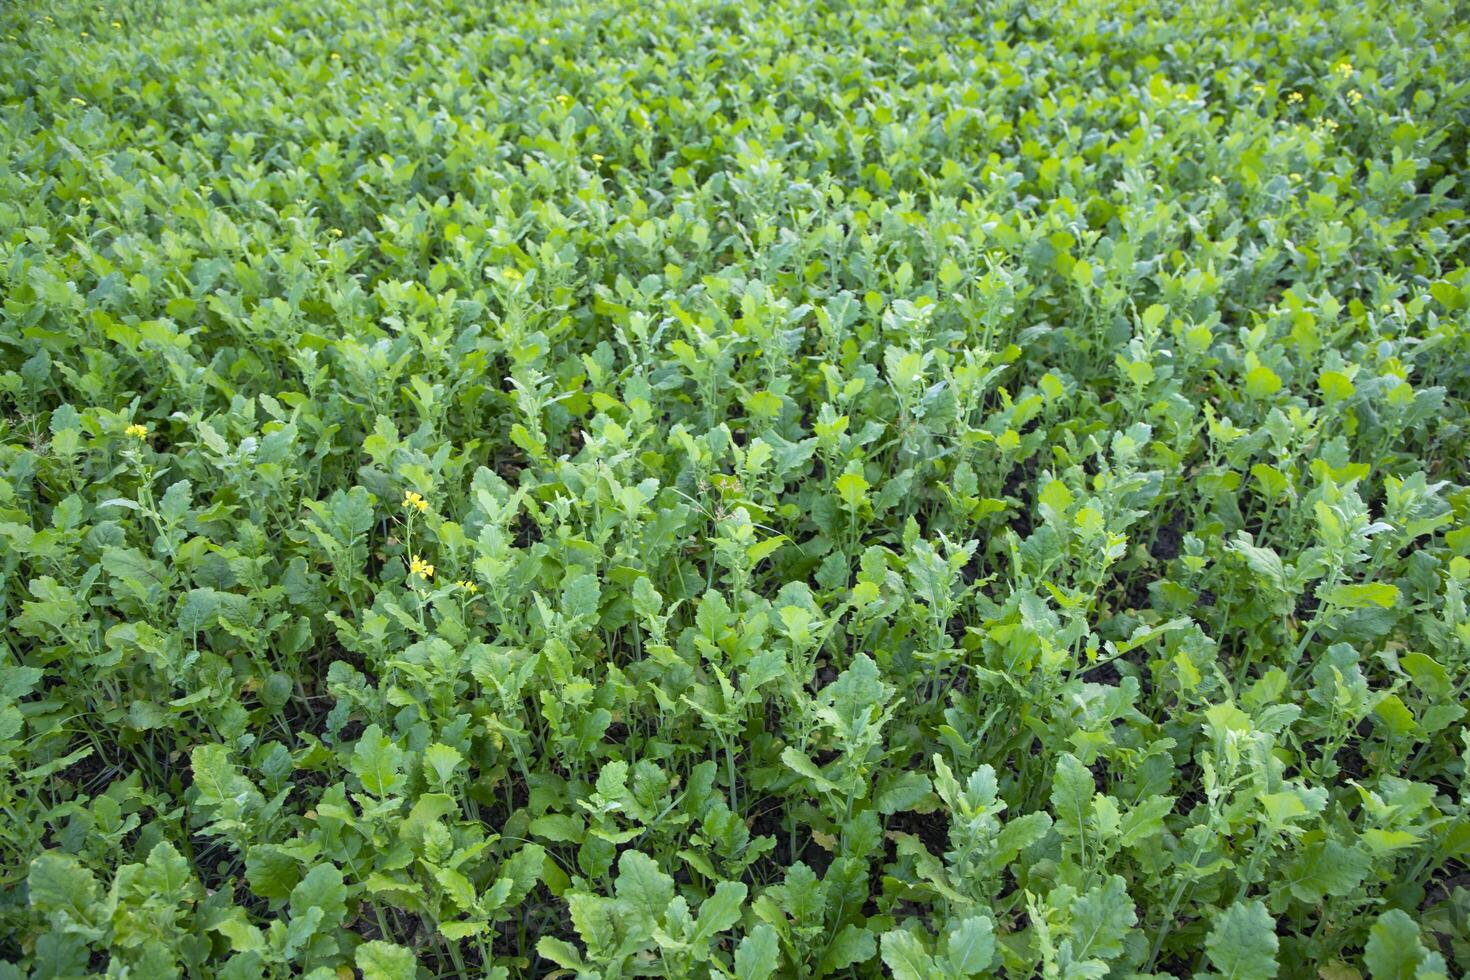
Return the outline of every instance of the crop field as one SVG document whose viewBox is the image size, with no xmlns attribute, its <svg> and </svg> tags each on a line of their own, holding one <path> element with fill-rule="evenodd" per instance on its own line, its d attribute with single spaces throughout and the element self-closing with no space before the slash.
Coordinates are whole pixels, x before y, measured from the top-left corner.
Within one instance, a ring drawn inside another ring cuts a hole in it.
<svg viewBox="0 0 1470 980">
<path fill-rule="evenodd" d="M 0 980 L 682 978 L 1432 980 L 1470 973 L 1470 13 L 1464 0 L 955 0 L 683 0 L 472 3 L 468 0 L 6 0 L 0 7 Z"/>
</svg>

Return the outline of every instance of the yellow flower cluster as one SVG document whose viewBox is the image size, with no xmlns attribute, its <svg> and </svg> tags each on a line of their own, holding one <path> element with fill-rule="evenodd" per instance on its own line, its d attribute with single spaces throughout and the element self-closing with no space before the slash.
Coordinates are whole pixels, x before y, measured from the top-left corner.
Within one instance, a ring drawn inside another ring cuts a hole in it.
<svg viewBox="0 0 1470 980">
<path fill-rule="evenodd" d="M 126 435 L 141 441 L 147 438 L 149 431 L 147 426 L 141 424 L 135 423 L 130 425 L 124 430 Z"/>
<path fill-rule="evenodd" d="M 1362 93 L 1356 89 L 1348 91 L 1347 95 L 1348 101 L 1355 106 L 1359 105 L 1363 99 Z"/>
<path fill-rule="evenodd" d="M 1292 91 L 1287 96 L 1286 101 L 1290 104 L 1298 104 L 1303 101 L 1303 97 L 1300 92 Z"/>
<path fill-rule="evenodd" d="M 430 580 L 433 578 L 435 569 L 433 565 L 426 562 L 418 555 L 413 555 L 410 565 L 410 573 L 418 576 L 426 580 Z"/>
<path fill-rule="evenodd" d="M 410 490 L 405 492 L 402 504 L 403 507 L 409 509 L 415 509 L 421 513 L 425 513 L 429 508 L 429 504 L 419 493 Z"/>
<path fill-rule="evenodd" d="M 479 588 L 474 582 L 467 580 L 459 580 L 455 584 L 467 593 L 472 595 L 479 592 Z"/>
<path fill-rule="evenodd" d="M 1338 75 L 1344 79 L 1349 78 L 1353 73 L 1353 68 L 1350 62 L 1345 61 L 1336 65 L 1334 69 Z"/>
</svg>

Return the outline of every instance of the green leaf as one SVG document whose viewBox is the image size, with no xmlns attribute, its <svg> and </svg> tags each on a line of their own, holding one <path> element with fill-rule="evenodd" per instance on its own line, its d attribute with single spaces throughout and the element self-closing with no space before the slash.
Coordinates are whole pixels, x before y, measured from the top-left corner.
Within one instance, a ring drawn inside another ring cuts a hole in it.
<svg viewBox="0 0 1470 980">
<path fill-rule="evenodd" d="M 174 523 L 178 521 L 187 514 L 192 498 L 192 488 L 190 482 L 186 480 L 181 480 L 170 485 L 160 500 L 159 507 L 160 516 L 167 522 Z"/>
<path fill-rule="evenodd" d="M 402 773 L 403 753 L 376 723 L 365 728 L 354 750 L 351 760 L 350 770 L 361 782 L 365 791 L 378 798 L 394 795 L 402 788 L 404 781 Z"/>
<path fill-rule="evenodd" d="M 1093 775 L 1076 757 L 1065 752 L 1058 759 L 1050 800 L 1059 830 L 1066 836 L 1073 837 L 1079 835 L 1084 827 L 1096 788 Z"/>
<path fill-rule="evenodd" d="M 789 540 L 785 535 L 778 535 L 749 546 L 746 550 L 748 559 L 752 565 L 758 564 L 776 551 Z"/>
<path fill-rule="evenodd" d="M 561 613 L 569 620 L 593 620 L 597 616 L 601 593 L 598 581 L 594 574 L 580 573 L 570 577 L 563 586 Z"/>
<path fill-rule="evenodd" d="M 894 980 L 933 980 L 943 974 L 931 956 L 926 952 L 922 943 L 913 933 L 905 930 L 891 930 L 883 935 L 881 941 L 882 960 L 888 967 Z"/>
<path fill-rule="evenodd" d="M 489 925 L 488 921 L 478 920 L 462 921 L 440 922 L 437 927 L 439 934 L 454 943 L 483 933 L 487 930 Z"/>
<path fill-rule="evenodd" d="M 989 863 L 989 869 L 993 872 L 999 872 L 1016 859 L 1020 852 L 1045 837 L 1052 826 L 1052 818 L 1044 812 L 1037 812 L 1008 820 L 996 836 L 994 848 Z"/>
<path fill-rule="evenodd" d="M 434 877 L 446 896 L 462 912 L 472 911 L 475 906 L 477 895 L 476 889 L 466 876 L 452 868 L 441 867 L 434 869 Z"/>
<path fill-rule="evenodd" d="M 455 748 L 439 743 L 428 745 L 423 754 L 423 762 L 426 769 L 434 774 L 439 784 L 448 783 L 453 777 L 455 771 L 463 760 L 462 754 Z"/>
<path fill-rule="evenodd" d="M 253 894 L 272 901 L 286 899 L 303 875 L 298 860 L 279 846 L 266 844 L 250 846 L 246 856 L 246 878 Z"/>
<path fill-rule="evenodd" d="M 1151 796 L 1132 808 L 1123 815 L 1120 827 L 1120 842 L 1125 846 L 1133 846 L 1162 832 L 1164 828 L 1164 819 L 1172 810 L 1175 798 L 1164 796 Z"/>
<path fill-rule="evenodd" d="M 868 482 L 860 472 L 850 471 L 839 476 L 834 483 L 834 487 L 837 491 L 840 497 L 849 508 L 856 509 L 867 497 L 867 492 L 870 486 Z"/>
<path fill-rule="evenodd" d="M 928 795 L 932 788 L 928 775 L 912 770 L 908 770 L 900 773 L 885 786 L 875 799 L 875 805 L 879 812 L 885 814 L 892 814 L 908 810 Z"/>
<path fill-rule="evenodd" d="M 230 949 L 236 952 L 264 951 L 266 947 L 264 933 L 249 920 L 247 913 L 239 907 L 234 907 L 224 916 L 212 922 L 210 927 L 228 940 Z"/>
<path fill-rule="evenodd" d="M 547 814 L 531 821 L 529 827 L 531 835 L 554 842 L 577 842 L 582 839 L 584 832 L 582 821 L 577 817 L 567 814 Z"/>
<path fill-rule="evenodd" d="M 345 917 L 347 893 L 341 872 L 333 865 L 327 864 L 314 867 L 291 891 L 289 905 L 293 918 L 306 916 L 311 910 L 319 910 L 321 921 L 326 929 L 340 924 Z"/>
<path fill-rule="evenodd" d="M 701 903 L 698 913 L 696 935 L 698 942 L 708 942 L 717 934 L 730 928 L 740 919 L 741 909 L 747 894 L 747 886 L 742 882 L 722 881 L 717 884 L 712 894 Z"/>
<path fill-rule="evenodd" d="M 505 899 L 505 904 L 519 904 L 543 877 L 548 858 L 544 848 L 536 844 L 525 844 L 508 860 L 502 865 L 501 875 L 511 880 L 513 884 Z"/>
<path fill-rule="evenodd" d="M 98 894 L 98 883 L 90 871 L 74 856 L 56 853 L 44 853 L 31 862 L 27 879 L 30 907 L 43 914 L 61 913 L 74 920 L 86 921 Z"/>
<path fill-rule="evenodd" d="M 580 952 L 571 944 L 563 940 L 543 935 L 538 941 L 536 947 L 538 953 L 544 958 L 564 968 L 576 970 L 583 966 L 583 962 Z"/>
<path fill-rule="evenodd" d="M 1364 962 L 1368 969 L 1371 980 L 1411 980 L 1445 974 L 1445 965 L 1441 956 L 1436 952 L 1432 952 L 1423 945 L 1419 927 L 1407 913 L 1397 908 L 1382 914 L 1371 928 L 1364 952 Z"/>
<path fill-rule="evenodd" d="M 1367 875 L 1371 867 L 1371 857 L 1356 849 L 1346 846 L 1334 840 L 1329 839 L 1311 843 L 1302 849 L 1285 869 L 1284 880 L 1294 897 L 1303 903 L 1316 904 L 1326 895 L 1342 896 L 1353 892 Z"/>
<path fill-rule="evenodd" d="M 994 927 L 990 918 L 982 916 L 973 916 L 962 920 L 948 933 L 946 956 L 953 970 L 961 976 L 968 976 L 981 973 L 988 968 L 995 955 Z"/>
<path fill-rule="evenodd" d="M 362 980 L 414 980 L 417 974 L 417 961 L 409 949 L 382 940 L 372 940 L 359 945 L 355 953 L 355 962 L 362 975 Z"/>
<path fill-rule="evenodd" d="M 1327 602 L 1335 606 L 1348 609 L 1361 609 L 1375 606 L 1381 608 L 1392 608 L 1398 603 L 1400 594 L 1396 586 L 1384 583 L 1338 585 L 1327 594 Z"/>
<path fill-rule="evenodd" d="M 566 898 L 573 926 L 587 948 L 590 956 L 598 957 L 617 940 L 620 923 L 615 921 L 612 913 L 614 905 L 609 899 L 580 892 L 571 892 Z M 645 928 L 640 935 L 649 935 L 650 928 Z M 644 915 L 645 927 L 649 923 Z"/>
<path fill-rule="evenodd" d="M 159 841 L 151 850 L 146 860 L 141 882 L 154 895 L 164 899 L 171 904 L 195 900 L 199 890 L 192 868 L 187 859 L 169 841 Z"/>
<path fill-rule="evenodd" d="M 823 956 L 821 963 L 821 974 L 828 975 L 844 970 L 853 965 L 871 959 L 877 951 L 877 944 L 870 930 L 848 923 L 833 938 Z"/>
<path fill-rule="evenodd" d="M 1144 310 L 1140 318 L 1143 325 L 1147 330 L 1154 330 L 1160 325 L 1168 313 L 1168 307 L 1160 304 L 1152 304 Z"/>
<path fill-rule="evenodd" d="M 1205 943 L 1206 955 L 1216 970 L 1230 980 L 1267 980 L 1277 975 L 1278 967 L 1276 956 L 1279 946 L 1275 922 L 1261 900 L 1238 901 L 1216 917 Z"/>
<path fill-rule="evenodd" d="M 1088 958 L 1111 959 L 1122 953 L 1124 937 L 1137 920 L 1134 905 L 1127 891 L 1124 879 L 1114 874 L 1102 884 L 1091 889 L 1073 903 L 1071 908 L 1073 953 L 1079 960 Z"/>
<path fill-rule="evenodd" d="M 781 757 L 782 761 L 786 766 L 807 779 L 811 783 L 811 788 L 821 792 L 835 792 L 838 788 L 836 784 L 827 779 L 813 761 L 794 747 L 789 746 L 782 750 Z"/>
<path fill-rule="evenodd" d="M 660 921 L 674 895 L 674 883 L 672 878 L 662 872 L 654 859 L 638 851 L 629 850 L 623 853 L 618 863 L 619 873 L 615 889 L 618 898 L 624 902 L 636 913 L 651 923 Z"/>
<path fill-rule="evenodd" d="M 778 936 L 774 928 L 765 923 L 761 923 L 742 939 L 736 948 L 734 960 L 734 974 L 737 980 L 768 980 L 776 971 L 779 960 Z"/>
</svg>

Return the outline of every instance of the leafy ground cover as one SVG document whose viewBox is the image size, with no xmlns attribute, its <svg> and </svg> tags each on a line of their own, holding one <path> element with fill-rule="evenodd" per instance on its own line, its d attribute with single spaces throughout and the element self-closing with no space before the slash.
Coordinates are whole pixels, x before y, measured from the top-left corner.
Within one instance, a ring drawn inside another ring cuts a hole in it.
<svg viewBox="0 0 1470 980">
<path fill-rule="evenodd" d="M 1027 977 L 1438 978 L 1470 970 L 1470 747 L 1464 709 L 1470 678 L 1470 303 L 1465 212 L 1470 34 L 1459 2 L 881 2 L 421 3 L 134 0 L 120 5 L 9 3 L 0 26 L 0 977 L 312 977 Z"/>
</svg>

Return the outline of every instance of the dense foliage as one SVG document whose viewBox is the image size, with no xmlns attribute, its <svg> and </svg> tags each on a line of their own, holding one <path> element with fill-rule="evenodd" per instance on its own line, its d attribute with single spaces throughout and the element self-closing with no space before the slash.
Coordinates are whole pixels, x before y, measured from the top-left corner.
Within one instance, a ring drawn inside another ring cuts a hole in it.
<svg viewBox="0 0 1470 980">
<path fill-rule="evenodd" d="M 1033 977 L 1432 978 L 1470 971 L 1470 612 L 1470 284 L 1466 218 L 1470 19 L 1456 2 L 841 2 L 468 3 L 463 0 L 137 0 L 104 6 L 17 1 L 0 18 L 0 977 L 367 977 Z"/>
</svg>

